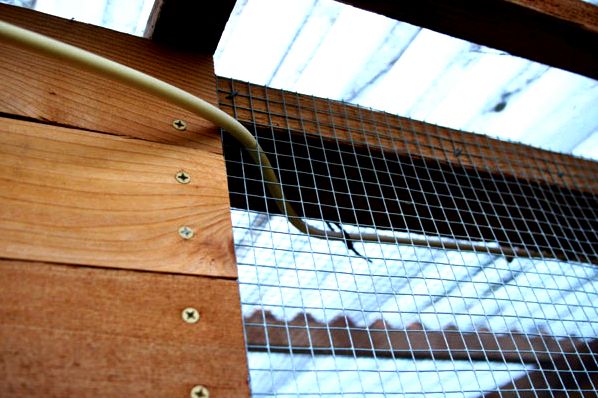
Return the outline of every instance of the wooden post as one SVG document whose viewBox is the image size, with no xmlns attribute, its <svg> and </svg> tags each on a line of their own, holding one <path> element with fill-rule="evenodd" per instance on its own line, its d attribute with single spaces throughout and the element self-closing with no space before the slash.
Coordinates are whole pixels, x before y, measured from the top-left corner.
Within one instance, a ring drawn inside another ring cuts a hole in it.
<svg viewBox="0 0 598 398">
<path fill-rule="evenodd" d="M 65 64 L 1 43 L 0 48 L 0 300 L 0 396 L 66 396 L 187 397 L 200 384 L 214 397 L 248 397 L 247 371 L 225 169 L 219 129 L 203 119 L 137 91 Z M 215 80 L 211 55 L 170 48 L 152 41 L 1 4 L 0 18 L 73 44 L 143 71 L 217 104 Z M 185 120 L 186 130 L 172 124 L 177 120 Z M 175 177 L 184 171 L 184 179 Z"/>
</svg>

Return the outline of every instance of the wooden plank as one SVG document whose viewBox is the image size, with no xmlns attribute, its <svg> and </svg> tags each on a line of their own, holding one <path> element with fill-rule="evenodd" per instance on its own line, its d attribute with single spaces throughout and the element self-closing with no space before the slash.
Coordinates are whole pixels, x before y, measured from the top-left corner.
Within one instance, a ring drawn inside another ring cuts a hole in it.
<svg viewBox="0 0 598 398">
<path fill-rule="evenodd" d="M 237 282 L 228 280 L 189 276 L 91 268 L 0 260 L 0 387 L 0 396 L 32 396 L 59 397 L 73 396 L 82 397 L 188 397 L 193 386 L 198 384 L 205 385 L 213 397 L 248 397 L 247 372 Z M 184 323 L 180 314 L 187 306 L 198 309 L 201 319 L 197 324 Z"/>
<path fill-rule="evenodd" d="M 598 175 L 598 162 L 578 158 L 525 145 L 502 141 L 485 136 L 447 128 L 339 102 L 290 92 L 219 77 L 218 82 L 218 95 L 221 109 L 245 123 L 280 131 L 282 136 L 288 136 L 289 132 L 318 136 L 333 142 L 347 143 L 359 151 L 367 153 L 368 148 L 379 148 L 395 153 L 468 167 L 521 179 L 589 192 L 598 193 L 598 180 L 593 176 Z"/>
<path fill-rule="evenodd" d="M 404 329 L 395 328 L 379 319 L 366 327 L 359 327 L 347 317 L 340 317 L 327 324 L 315 320 L 309 313 L 299 314 L 290 321 L 278 320 L 268 311 L 257 311 L 245 318 L 246 340 L 248 351 L 268 351 L 300 353 L 308 353 L 319 355 L 339 355 L 396 358 L 416 358 L 442 360 L 488 361 L 524 363 L 550 367 L 557 361 L 561 361 L 566 357 L 579 357 L 587 345 L 581 338 L 564 338 L 558 339 L 545 335 L 530 336 L 526 334 L 514 332 L 497 334 L 490 331 L 464 332 L 455 328 L 443 330 L 427 330 L 420 324 L 413 324 Z"/>
<path fill-rule="evenodd" d="M 235 0 L 221 0 L 210 3 L 208 8 L 204 2 L 181 0 L 156 0 L 150 16 L 144 36 L 155 41 L 172 47 L 190 51 L 208 54 L 214 54 L 223 31 L 235 4 Z"/>
<path fill-rule="evenodd" d="M 182 273 L 236 277 L 227 186 L 222 156 L 203 149 L 186 148 L 9 119 L 0 119 L 0 257 Z M 193 239 L 185 240 L 178 235 L 178 228 L 186 224 L 196 231 Z M 192 179 L 189 184 L 179 184 L 174 177 L 179 170 L 186 170 Z"/>
<path fill-rule="evenodd" d="M 503 50 L 512 54 L 598 79 L 598 54 L 595 50 L 598 46 L 598 7 L 580 0 L 488 0 L 481 2 L 473 0 L 454 0 L 449 2 L 440 0 L 416 0 L 399 2 L 352 0 L 341 0 L 342 2 L 396 19 L 480 44 Z"/>
<path fill-rule="evenodd" d="M 212 123 L 163 101 L 126 86 L 53 60 L 24 51 L 0 42 L 0 113 L 23 116 L 54 124 L 62 125 L 159 142 L 192 147 L 204 147 L 215 153 L 221 153 L 220 134 Z M 185 52 L 162 46 L 149 40 L 120 33 L 94 26 L 67 20 L 25 9 L 0 4 L 0 17 L 5 21 L 21 26 L 93 52 L 156 77 L 199 96 L 213 104 L 217 103 L 212 59 L 210 55 Z M 188 127 L 186 131 L 178 131 L 171 125 L 174 119 L 187 120 Z"/>
</svg>

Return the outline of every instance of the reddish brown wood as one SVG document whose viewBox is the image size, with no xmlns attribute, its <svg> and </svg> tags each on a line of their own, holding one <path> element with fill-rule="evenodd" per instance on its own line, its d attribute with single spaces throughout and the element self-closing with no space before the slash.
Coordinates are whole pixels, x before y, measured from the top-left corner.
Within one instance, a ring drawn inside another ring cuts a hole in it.
<svg viewBox="0 0 598 398">
<path fill-rule="evenodd" d="M 413 358 L 526 363 L 552 366 L 555 361 L 562 361 L 565 357 L 578 358 L 588 345 L 580 339 L 572 338 L 556 339 L 546 335 L 531 337 L 525 334 L 513 332 L 500 334 L 489 331 L 464 332 L 454 328 L 439 331 L 427 330 L 420 324 L 413 324 L 404 329 L 397 329 L 380 320 L 373 323 L 367 327 L 358 327 L 348 318 L 338 318 L 326 324 L 317 321 L 308 314 L 300 314 L 288 322 L 276 319 L 270 312 L 255 312 L 245 320 L 248 350 L 263 350 L 300 353 L 305 352 L 326 355 L 333 353 L 337 355 L 401 358 Z"/>
<path fill-rule="evenodd" d="M 169 272 L 219 276 L 235 278 L 237 273 L 234 255 L 227 186 L 222 156 L 203 149 L 161 144 L 29 122 L 0 118 L 0 258 L 12 258 Z M 192 239 L 183 240 L 177 230 L 184 225 L 194 228 L 196 234 Z M 181 170 L 185 170 L 192 180 L 187 184 L 179 184 L 174 177 Z"/>
<path fill-rule="evenodd" d="M 237 282 L 233 281 L 189 276 L 78 267 L 16 261 L 0 260 L 0 397 L 27 397 L 34 396 L 53 397 L 188 397 L 193 386 L 199 384 L 207 386 L 213 397 L 249 397 Z M 181 317 L 181 311 L 187 307 L 196 307 L 202 318 L 197 324 L 186 324 Z"/>
<path fill-rule="evenodd" d="M 0 43 L 0 113 L 35 119 L 48 123 L 61 125 L 189 147 L 204 148 L 214 153 L 222 153 L 219 131 L 212 123 L 159 99 L 110 80 L 54 60 L 25 51 L 4 43 Z M 163 46 L 149 40 L 4 4 L 0 4 L 0 19 L 38 32 L 90 51 L 141 71 L 179 87 L 216 105 L 217 101 L 212 58 L 206 54 L 186 52 Z M 172 123 L 176 119 L 186 120 L 189 128 L 182 132 L 173 128 Z"/>
<path fill-rule="evenodd" d="M 219 77 L 218 82 L 220 108 L 248 125 L 272 128 L 283 137 L 293 133 L 320 136 L 333 142 L 345 143 L 351 146 L 351 151 L 367 154 L 368 147 L 443 163 L 452 163 L 457 165 L 563 187 L 598 193 L 598 182 L 594 177 L 598 172 L 598 163 L 525 145 L 507 142 L 481 135 L 438 126 L 423 122 L 326 99 L 280 90 Z"/>
</svg>

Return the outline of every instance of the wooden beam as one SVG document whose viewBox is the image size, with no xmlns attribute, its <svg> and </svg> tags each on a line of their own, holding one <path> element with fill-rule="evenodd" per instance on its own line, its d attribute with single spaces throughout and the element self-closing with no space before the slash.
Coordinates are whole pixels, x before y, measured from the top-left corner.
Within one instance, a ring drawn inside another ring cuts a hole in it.
<svg viewBox="0 0 598 398">
<path fill-rule="evenodd" d="M 511 54 L 598 79 L 598 54 L 595 50 L 598 46 L 598 6 L 579 0 L 487 0 L 482 2 L 473 0 L 455 0 L 450 2 L 439 0 L 425 0 L 393 2 L 384 1 L 340 0 L 345 3 L 399 20 L 483 45 L 503 50 Z"/>
<path fill-rule="evenodd" d="M 178 107 L 124 85 L 54 60 L 28 52 L 4 43 L 0 43 L 0 114 L 11 115 L 37 120 L 47 123 L 183 146 L 207 149 L 213 153 L 222 153 L 219 131 L 212 123 Z M 0 4 L 0 18 L 4 21 L 38 32 L 98 54 L 156 77 L 201 97 L 212 104 L 217 105 L 216 90 L 212 57 L 207 54 L 184 52 L 163 46 L 149 40 L 17 7 Z M 187 129 L 183 131 L 176 130 L 172 124 L 175 119 L 184 119 L 187 123 Z"/>
<path fill-rule="evenodd" d="M 380 148 L 388 151 L 445 163 L 451 163 L 464 167 L 502 174 L 511 177 L 579 190 L 598 193 L 598 182 L 594 177 L 598 172 L 598 162 L 582 159 L 521 144 L 507 142 L 481 135 L 448 128 L 340 102 L 266 87 L 227 78 L 218 77 L 218 100 L 222 109 L 239 120 L 252 126 L 265 127 L 286 134 L 290 131 L 319 136 L 330 141 L 350 144 L 364 151 L 370 148 Z"/>
<path fill-rule="evenodd" d="M 180 273 L 197 274 L 235 278 L 237 274 L 233 249 L 227 186 L 222 156 L 200 149 L 161 144 L 11 119 L 0 118 L 0 257 Z M 177 233 L 181 226 L 190 226 L 195 232 L 193 238 L 185 241 Z M 174 175 L 184 169 L 191 181 L 183 185 L 177 182 Z"/>
<path fill-rule="evenodd" d="M 208 4 L 200 1 L 178 0 L 156 0 L 144 36 L 170 47 L 192 52 L 197 52 L 212 55 L 215 51 L 223 31 L 235 4 L 235 0 L 221 0 Z"/>
<path fill-rule="evenodd" d="M 347 317 L 340 317 L 327 324 L 317 321 L 309 314 L 300 314 L 289 321 L 278 320 L 269 312 L 256 311 L 244 320 L 248 350 L 261 351 L 303 353 L 311 353 L 317 355 L 342 355 L 393 358 L 416 358 L 442 360 L 492 361 L 534 364 L 543 367 L 552 367 L 554 363 L 566 357 L 577 357 L 587 344 L 582 339 L 572 338 L 556 339 L 546 335 L 531 336 L 514 332 L 497 334 L 490 331 L 462 332 L 455 328 L 438 331 L 427 330 L 420 324 L 413 324 L 404 329 L 397 329 L 379 320 L 366 327 L 358 327 Z"/>
<path fill-rule="evenodd" d="M 237 283 L 233 281 L 201 277 L 79 267 L 17 261 L 0 260 L 0 396 L 22 397 L 42 395 L 46 397 L 189 397 L 192 386 L 199 384 L 208 387 L 212 397 L 248 397 L 247 372 Z M 196 308 L 200 315 L 199 323 L 189 324 L 182 320 L 182 310 L 188 307 Z"/>
<path fill-rule="evenodd" d="M 501 245 L 540 253 L 543 257 L 598 263 L 594 248 L 598 223 L 593 212 L 597 206 L 598 163 L 548 151 L 419 122 L 334 101 L 310 97 L 218 77 L 220 107 L 236 117 L 258 136 L 261 144 L 273 159 L 284 186 L 285 193 L 301 214 L 309 218 L 467 240 L 497 242 Z M 248 162 L 242 162 L 239 150 L 232 141 L 226 140 L 227 164 L 232 206 L 276 213 L 276 206 L 266 200 L 259 170 Z"/>
</svg>

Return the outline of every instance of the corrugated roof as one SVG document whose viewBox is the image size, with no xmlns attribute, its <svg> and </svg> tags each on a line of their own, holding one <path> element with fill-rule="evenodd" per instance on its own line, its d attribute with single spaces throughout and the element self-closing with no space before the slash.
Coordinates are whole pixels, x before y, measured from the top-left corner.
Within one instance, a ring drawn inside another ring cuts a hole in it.
<svg viewBox="0 0 598 398">
<path fill-rule="evenodd" d="M 533 62 L 498 51 L 328 0 L 298 0 L 282 2 L 273 0 L 238 0 L 215 55 L 216 74 L 283 89 L 345 101 L 449 127 L 517 141 L 544 148 L 598 159 L 598 148 L 594 144 L 598 138 L 598 81 Z"/>
<path fill-rule="evenodd" d="M 296 232 L 284 217 L 233 209 L 232 214 L 243 314 L 247 319 L 257 312 L 266 312 L 278 319 L 289 321 L 306 313 L 319 322 L 330 324 L 336 319 L 347 316 L 357 327 L 367 327 L 379 319 L 395 329 L 422 324 L 425 330 L 457 330 L 464 332 L 521 333 L 530 339 L 547 335 L 567 342 L 574 338 L 590 339 L 598 336 L 598 314 L 593 302 L 598 299 L 598 283 L 595 265 L 544 259 L 515 258 L 511 260 L 488 253 L 463 252 L 401 245 L 356 244 L 356 252 L 349 249 L 346 242 L 317 239 Z M 363 358 L 353 351 L 353 356 L 294 353 L 276 353 L 276 349 L 267 345 L 265 353 L 252 351 L 248 353 L 253 396 L 337 395 L 376 396 L 408 396 L 420 394 L 458 397 L 478 396 L 522 375 L 532 365 L 477 361 L 439 361 L 377 357 Z"/>
<path fill-rule="evenodd" d="M 562 152 L 598 159 L 598 84 L 595 80 L 512 56 L 508 54 L 407 24 L 329 0 L 238 0 L 215 55 L 216 74 L 283 89 L 345 101 L 449 127 L 485 134 Z M 83 3 L 71 0 L 0 0 L 4 3 L 15 4 L 64 17 L 142 36 L 154 0 L 115 1 L 111 0 L 94 0 Z"/>
</svg>

